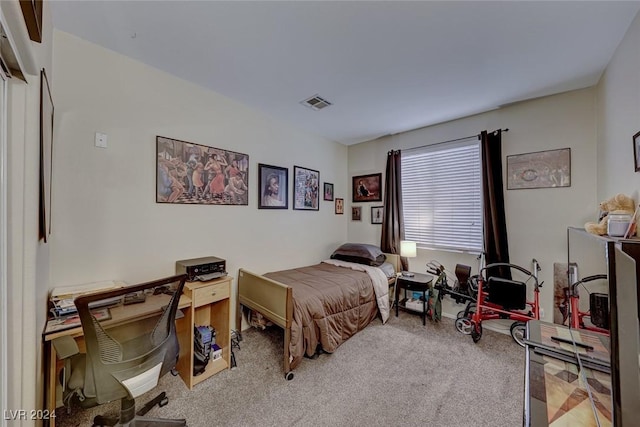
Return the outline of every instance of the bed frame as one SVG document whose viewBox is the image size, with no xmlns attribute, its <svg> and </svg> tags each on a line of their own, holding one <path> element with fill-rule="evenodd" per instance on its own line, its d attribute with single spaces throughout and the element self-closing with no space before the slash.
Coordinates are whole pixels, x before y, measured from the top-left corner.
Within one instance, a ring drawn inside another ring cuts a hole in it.
<svg viewBox="0 0 640 427">
<path fill-rule="evenodd" d="M 240 268 L 238 278 L 238 306 L 236 312 L 237 327 L 241 328 L 242 313 L 241 306 L 244 306 L 261 314 L 267 319 L 276 325 L 284 329 L 284 349 L 283 366 L 286 380 L 291 380 L 294 376 L 290 366 L 289 346 L 291 337 L 291 328 L 293 313 L 292 288 L 282 283 Z M 396 254 L 385 254 L 388 262 L 392 264 L 397 274 L 401 269 L 400 256 Z M 389 285 L 393 284 L 396 279 L 389 279 Z"/>
</svg>

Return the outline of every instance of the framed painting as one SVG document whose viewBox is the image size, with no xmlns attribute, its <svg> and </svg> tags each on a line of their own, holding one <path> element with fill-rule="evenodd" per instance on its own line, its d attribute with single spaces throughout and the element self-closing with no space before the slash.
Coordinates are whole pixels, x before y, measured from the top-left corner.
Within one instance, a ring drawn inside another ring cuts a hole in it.
<svg viewBox="0 0 640 427">
<path fill-rule="evenodd" d="M 636 133 L 633 137 L 634 159 L 635 168 L 635 172 L 640 172 L 640 132 Z"/>
<path fill-rule="evenodd" d="M 42 34 L 43 0 L 20 0 L 19 2 L 29 36 L 32 41 L 40 43 L 42 42 Z"/>
<path fill-rule="evenodd" d="M 382 224 L 383 222 L 384 207 L 382 206 L 374 206 L 372 207 L 371 208 L 371 224 Z"/>
<path fill-rule="evenodd" d="M 259 194 L 258 209 L 288 209 L 288 168 L 281 167 L 263 164 L 258 164 Z"/>
<path fill-rule="evenodd" d="M 344 214 L 344 200 L 341 198 L 336 198 L 335 201 L 335 214 L 340 215 Z"/>
<path fill-rule="evenodd" d="M 41 69 L 41 77 L 40 128 L 40 174 L 39 191 L 40 195 L 39 199 L 39 236 L 46 243 L 51 231 L 51 196 L 52 162 L 53 138 L 54 108 L 49 85 L 45 70 Z"/>
<path fill-rule="evenodd" d="M 362 207 L 360 206 L 355 206 L 351 208 L 352 210 L 352 221 L 361 221 L 362 219 Z"/>
<path fill-rule="evenodd" d="M 365 175 L 352 177 L 352 202 L 367 202 L 382 201 L 381 173 Z"/>
<path fill-rule="evenodd" d="M 294 176 L 293 199 L 293 209 L 298 210 L 319 210 L 319 171 L 297 166 L 294 166 Z"/>
<path fill-rule="evenodd" d="M 507 156 L 507 190 L 518 189 L 553 188 L 570 187 L 571 183 L 571 148 L 560 149 Z"/>
<path fill-rule="evenodd" d="M 249 156 L 241 153 L 178 140 L 157 135 L 156 140 L 157 183 L 156 203 L 185 204 L 226 205 L 248 205 L 248 190 Z"/>
<path fill-rule="evenodd" d="M 324 200 L 327 201 L 333 201 L 334 199 L 333 190 L 334 192 L 334 184 L 325 182 L 324 185 Z"/>
</svg>

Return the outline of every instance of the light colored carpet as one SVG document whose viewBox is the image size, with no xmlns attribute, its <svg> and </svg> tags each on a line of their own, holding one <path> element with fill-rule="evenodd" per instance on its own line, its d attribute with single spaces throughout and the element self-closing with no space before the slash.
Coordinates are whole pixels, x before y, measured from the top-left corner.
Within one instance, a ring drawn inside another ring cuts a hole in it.
<svg viewBox="0 0 640 427">
<path fill-rule="evenodd" d="M 138 401 L 145 402 L 164 389 L 169 397 L 168 406 L 154 409 L 147 415 L 172 418 L 186 418 L 189 426 L 378 426 L 386 425 L 455 427 L 462 426 L 512 427 L 522 425 L 524 373 L 524 351 L 509 336 L 485 329 L 482 339 L 475 345 L 470 338 L 457 332 L 451 319 L 443 319 L 441 323 L 428 322 L 422 327 L 420 316 L 401 312 L 398 318 L 392 316 L 386 325 L 377 320 L 339 347 L 334 354 L 323 354 L 315 360 L 305 359 L 295 371 L 295 377 L 291 382 L 284 379 L 282 368 L 283 331 L 275 327 L 262 331 L 254 329 L 244 331 L 240 350 L 235 350 L 238 368 L 221 372 L 189 391 L 179 377 L 164 376 L 159 387 Z M 69 416 L 58 408 L 57 425 L 62 427 L 91 425 L 92 416 L 99 413 L 114 413 L 120 403 L 113 402 L 96 410 L 85 411 L 75 408 Z"/>
</svg>

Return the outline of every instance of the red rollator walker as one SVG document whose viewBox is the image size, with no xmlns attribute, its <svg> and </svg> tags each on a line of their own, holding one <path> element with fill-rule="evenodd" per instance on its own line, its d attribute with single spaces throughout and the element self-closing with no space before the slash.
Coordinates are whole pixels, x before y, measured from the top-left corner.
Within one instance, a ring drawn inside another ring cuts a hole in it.
<svg viewBox="0 0 640 427">
<path fill-rule="evenodd" d="M 595 274 L 597 275 L 588 276 L 574 283 L 565 289 L 565 297 L 559 308 L 563 316 L 563 324 L 569 321 L 568 326 L 572 328 L 582 329 L 599 333 L 609 335 L 608 295 L 600 293 L 590 293 L 585 286 L 586 283 L 598 280 L 607 280 L 608 276 L 604 274 Z M 589 309 L 586 311 L 581 311 L 579 305 L 580 296 L 578 290 L 578 285 L 582 285 L 589 294 Z M 589 322 L 585 324 L 585 317 Z"/>
<path fill-rule="evenodd" d="M 530 320 L 540 320 L 539 289 L 542 285 L 538 280 L 537 274 L 540 270 L 537 260 L 532 259 L 533 273 L 517 265 L 506 263 L 493 263 L 480 270 L 479 275 L 470 281 L 470 287 L 477 287 L 477 295 L 475 301 L 470 301 L 465 310 L 459 313 L 455 325 L 457 330 L 466 335 L 470 335 L 476 344 L 482 336 L 482 321 L 487 320 L 506 319 L 513 320 L 510 330 L 512 338 L 521 346 L 525 347 L 526 322 Z M 508 269 L 512 274 L 516 273 L 521 280 L 505 279 L 495 276 L 490 276 L 488 272 L 499 268 Z M 527 301 L 527 284 L 533 281 L 533 301 Z"/>
</svg>

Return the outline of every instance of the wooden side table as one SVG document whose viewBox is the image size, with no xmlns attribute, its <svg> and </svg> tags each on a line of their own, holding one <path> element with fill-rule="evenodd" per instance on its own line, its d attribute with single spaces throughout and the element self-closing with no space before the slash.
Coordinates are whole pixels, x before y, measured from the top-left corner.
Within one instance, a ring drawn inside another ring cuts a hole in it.
<svg viewBox="0 0 640 427">
<path fill-rule="evenodd" d="M 395 296 L 396 306 L 396 317 L 398 317 L 399 308 L 401 308 L 417 313 L 421 314 L 423 325 L 426 325 L 427 301 L 426 293 L 430 290 L 434 276 L 428 274 L 414 273 L 412 277 L 399 275 L 396 282 Z M 417 312 L 409 309 L 401 303 L 399 297 L 401 288 L 404 292 L 404 296 L 406 300 L 406 291 L 422 292 L 423 306 L 422 312 Z"/>
</svg>

